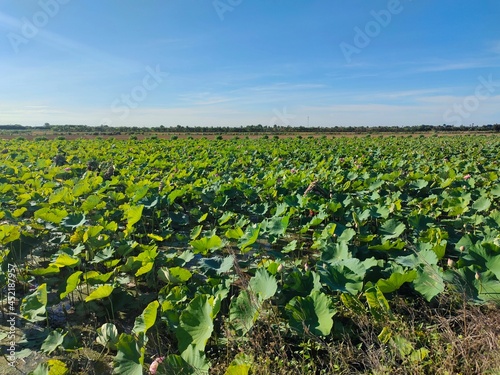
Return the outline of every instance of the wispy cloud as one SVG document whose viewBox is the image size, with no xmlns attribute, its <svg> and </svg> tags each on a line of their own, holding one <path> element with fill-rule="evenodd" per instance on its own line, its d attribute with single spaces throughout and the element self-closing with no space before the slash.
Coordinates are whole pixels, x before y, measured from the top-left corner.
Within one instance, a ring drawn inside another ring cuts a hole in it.
<svg viewBox="0 0 500 375">
<path fill-rule="evenodd" d="M 439 72 L 461 70 L 469 70 L 481 68 L 489 68 L 498 67 L 499 62 L 498 59 L 490 59 L 492 58 L 485 59 L 481 58 L 481 59 L 459 62 L 451 62 L 447 61 L 430 63 L 426 66 L 419 68 L 418 71 L 423 72 Z"/>
</svg>

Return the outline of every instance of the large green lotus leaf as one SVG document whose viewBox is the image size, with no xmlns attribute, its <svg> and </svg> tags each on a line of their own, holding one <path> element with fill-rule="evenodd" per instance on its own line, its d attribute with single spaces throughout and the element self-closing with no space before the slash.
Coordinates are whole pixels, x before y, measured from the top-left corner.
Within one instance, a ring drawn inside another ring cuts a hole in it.
<svg viewBox="0 0 500 375">
<path fill-rule="evenodd" d="M 85 224 L 86 220 L 86 216 L 82 213 L 74 213 L 76 214 L 71 214 L 67 216 L 62 220 L 61 225 L 67 227 L 74 229 L 81 226 Z"/>
<path fill-rule="evenodd" d="M 192 277 L 192 273 L 187 269 L 180 267 L 173 267 L 169 268 L 163 267 L 158 270 L 158 275 L 159 279 L 167 283 L 176 284 L 181 284 L 186 282 Z"/>
<path fill-rule="evenodd" d="M 491 256 L 486 263 L 486 265 L 487 269 L 493 273 L 500 282 L 500 253 L 499 255 Z"/>
<path fill-rule="evenodd" d="M 410 215 L 408 218 L 408 222 L 411 228 L 412 228 L 418 232 L 426 230 L 431 226 L 434 224 L 434 219 L 428 216 L 420 214 L 416 214 L 414 215 Z"/>
<path fill-rule="evenodd" d="M 41 350 L 49 355 L 54 351 L 61 345 L 63 344 L 64 338 L 68 332 L 62 333 L 58 330 L 55 330 L 51 332 L 50 333 L 44 341 L 41 347 Z"/>
<path fill-rule="evenodd" d="M 225 234 L 226 237 L 230 239 L 235 239 L 237 240 L 241 238 L 244 234 L 243 230 L 239 227 L 237 227 L 233 229 L 228 229 Z"/>
<path fill-rule="evenodd" d="M 314 215 L 314 216 L 308 224 L 311 227 L 316 226 L 320 224 L 327 218 L 328 218 L 328 214 L 323 211 L 320 211 L 318 214 Z"/>
<path fill-rule="evenodd" d="M 410 189 L 419 190 L 423 189 L 424 187 L 428 186 L 428 181 L 422 179 L 418 179 L 410 183 L 409 186 Z"/>
<path fill-rule="evenodd" d="M 154 264 L 154 260 L 146 260 L 148 261 L 143 262 L 141 267 L 136 271 L 135 276 L 137 277 L 142 275 L 147 274 L 153 269 Z"/>
<path fill-rule="evenodd" d="M 257 241 L 260 231 L 260 225 L 249 225 L 246 229 L 244 235 L 240 238 L 238 242 L 238 246 L 243 252 Z"/>
<path fill-rule="evenodd" d="M 169 354 L 157 368 L 157 374 L 160 375 L 197 375 L 197 371 L 180 356 L 173 354 Z"/>
<path fill-rule="evenodd" d="M 209 237 L 204 237 L 198 240 L 191 241 L 190 244 L 193 248 L 195 254 L 201 254 L 206 255 L 209 251 L 221 248 L 223 245 L 222 239 L 218 235 L 214 235 Z"/>
<path fill-rule="evenodd" d="M 332 303 L 329 297 L 323 293 L 318 291 L 313 291 L 310 296 L 304 297 L 296 296 L 286 305 L 285 309 L 289 317 L 290 326 L 302 333 L 311 333 L 318 336 L 325 336 L 330 334 L 333 324 L 333 317 L 336 311 L 332 308 Z"/>
<path fill-rule="evenodd" d="M 388 302 L 383 293 L 379 288 L 375 286 L 367 289 L 364 294 L 368 304 L 370 312 L 377 321 L 387 321 L 392 315 Z"/>
<path fill-rule="evenodd" d="M 495 185 L 496 186 L 491 189 L 491 194 L 495 197 L 500 197 L 500 183 L 499 183 Z"/>
<path fill-rule="evenodd" d="M 487 271 L 474 276 L 473 284 L 478 292 L 478 296 L 482 301 L 487 302 L 491 301 L 497 304 L 500 304 L 500 281 L 494 276 L 492 272 Z"/>
<path fill-rule="evenodd" d="M 179 352 L 182 354 L 190 345 L 194 345 L 197 350 L 204 351 L 205 346 L 213 331 L 213 297 L 204 294 L 196 296 L 189 304 L 187 308 L 182 313 L 180 319 L 180 325 L 176 332 L 179 345 Z"/>
<path fill-rule="evenodd" d="M 191 345 L 181 353 L 181 356 L 186 362 L 195 372 L 196 375 L 208 375 L 210 367 L 210 363 L 207 360 L 204 352 L 198 349 L 197 345 Z"/>
<path fill-rule="evenodd" d="M 426 264 L 419 267 L 417 271 L 417 276 L 413 282 L 413 286 L 415 290 L 421 294 L 427 301 L 431 301 L 434 297 L 443 292 L 445 288 L 442 271 L 435 265 L 430 265 Z"/>
<path fill-rule="evenodd" d="M 104 284 L 105 283 L 109 280 L 114 273 L 112 270 L 111 272 L 104 274 L 102 274 L 96 271 L 89 271 L 84 274 L 84 280 L 90 285 Z"/>
<path fill-rule="evenodd" d="M 144 185 L 136 187 L 137 186 L 131 185 L 134 186 L 131 190 L 130 187 L 126 189 L 126 192 L 127 196 L 132 196 L 131 200 L 134 202 L 137 202 L 147 195 L 146 194 L 149 190 L 150 185 Z"/>
<path fill-rule="evenodd" d="M 406 256 L 396 257 L 395 262 L 403 266 L 410 268 L 416 269 L 420 265 L 434 265 L 438 263 L 438 259 L 436 254 L 431 248 L 431 244 L 423 244 L 425 247 L 421 250 L 410 255 Z"/>
<path fill-rule="evenodd" d="M 139 346 L 134 336 L 122 333 L 116 345 L 118 350 L 114 360 L 114 373 L 121 375 L 143 375 L 144 351 Z"/>
<path fill-rule="evenodd" d="M 495 209 L 491 211 L 489 216 L 487 219 L 487 224 L 490 226 L 495 227 L 500 227 L 500 211 Z"/>
<path fill-rule="evenodd" d="M 72 192 L 75 197 L 78 197 L 89 193 L 93 190 L 92 189 L 89 183 L 85 180 L 82 180 L 75 184 L 75 186 L 73 188 Z"/>
<path fill-rule="evenodd" d="M 255 276 L 250 279 L 249 283 L 249 287 L 252 292 L 258 295 L 260 300 L 263 301 L 273 297 L 277 290 L 277 282 L 274 276 L 270 275 L 264 268 L 259 268 L 256 273 Z"/>
<path fill-rule="evenodd" d="M 62 201 L 66 203 L 70 204 L 73 202 L 74 198 L 72 194 L 68 188 L 64 187 L 55 191 L 49 196 L 49 200 L 48 201 L 50 205 L 54 205 Z"/>
<path fill-rule="evenodd" d="M 204 258 L 200 260 L 200 267 L 205 268 L 203 269 L 215 271 L 219 275 L 228 272 L 232 269 L 235 260 L 234 256 L 231 255 L 223 258 L 221 257 Z"/>
<path fill-rule="evenodd" d="M 249 375 L 251 369 L 254 364 L 254 360 L 253 357 L 243 352 L 236 355 L 232 362 L 231 362 L 224 375 Z"/>
<path fill-rule="evenodd" d="M 279 236 L 283 236 L 285 234 L 288 227 L 289 220 L 289 216 L 282 217 L 275 217 L 268 219 L 264 222 L 266 232 L 270 235 L 271 242 L 274 242 Z"/>
<path fill-rule="evenodd" d="M 354 295 L 362 291 L 364 274 L 360 274 L 341 264 L 335 264 L 319 270 L 322 282 L 326 284 L 332 291 L 348 292 Z"/>
<path fill-rule="evenodd" d="M 303 273 L 298 270 L 294 270 L 286 275 L 283 288 L 288 291 L 291 291 L 291 295 L 300 295 L 305 296 L 310 294 L 314 290 L 321 290 L 321 283 L 319 274 L 313 271 L 308 271 Z"/>
<path fill-rule="evenodd" d="M 3 224 L 5 225 L 0 225 L 0 244 L 4 245 L 10 242 L 12 242 L 20 238 L 21 234 L 21 232 L 19 226 Z"/>
<path fill-rule="evenodd" d="M 245 364 L 235 365 L 233 364 L 228 367 L 224 375 L 248 375 L 251 368 L 251 364 Z"/>
<path fill-rule="evenodd" d="M 412 270 L 402 274 L 397 272 L 392 273 L 388 279 L 380 279 L 377 283 L 378 287 L 382 293 L 390 293 L 395 291 L 399 289 L 404 283 L 408 282 L 412 282 L 417 276 L 417 270 Z"/>
<path fill-rule="evenodd" d="M 94 264 L 100 263 L 111 258 L 115 255 L 115 250 L 113 247 L 109 246 L 96 253 L 94 257 L 90 263 Z M 119 260 L 117 261 L 121 261 L 119 259 L 115 259 L 114 261 Z"/>
<path fill-rule="evenodd" d="M 42 284 L 32 293 L 23 298 L 21 303 L 20 310 L 22 316 L 30 322 L 34 322 L 41 321 L 46 319 L 47 293 L 47 284 Z"/>
<path fill-rule="evenodd" d="M 63 267 L 73 267 L 79 264 L 81 259 L 72 257 L 71 256 L 65 253 L 61 253 L 57 258 L 52 264 L 53 264 L 58 267 L 62 268 Z"/>
<path fill-rule="evenodd" d="M 399 250 L 403 249 L 406 245 L 405 242 L 404 242 L 399 239 L 395 241 L 388 241 L 390 240 L 385 241 L 383 237 L 382 239 L 382 243 L 380 244 L 370 245 L 368 248 L 371 250 L 384 251 L 395 250 Z"/>
<path fill-rule="evenodd" d="M 194 240 L 201 234 L 203 227 L 202 225 L 198 225 L 198 226 L 193 227 L 190 233 L 190 239 L 193 240 Z"/>
<path fill-rule="evenodd" d="M 66 364 L 60 360 L 56 359 L 50 359 L 43 363 L 39 364 L 33 371 L 28 374 L 33 375 L 65 375 L 69 374 L 69 370 Z"/>
<path fill-rule="evenodd" d="M 176 199 L 184 195 L 184 190 L 173 190 L 173 191 L 169 193 L 168 197 L 167 197 L 169 205 L 172 205 Z"/>
<path fill-rule="evenodd" d="M 159 305 L 159 302 L 155 300 L 148 304 L 148 305 L 144 310 L 141 315 L 136 318 L 132 331 L 136 334 L 142 333 L 146 334 L 147 331 L 155 324 Z"/>
<path fill-rule="evenodd" d="M 374 218 L 382 218 L 386 219 L 390 215 L 390 211 L 388 207 L 382 205 L 377 205 L 369 208 L 369 212 L 371 217 Z"/>
<path fill-rule="evenodd" d="M 81 206 L 85 213 L 89 213 L 91 211 L 95 208 L 102 205 L 101 202 L 105 204 L 99 196 L 95 195 L 89 195 L 82 204 Z"/>
<path fill-rule="evenodd" d="M 348 242 L 356 235 L 356 231 L 354 229 L 350 228 L 346 228 L 338 238 L 337 241 L 340 242 Z"/>
<path fill-rule="evenodd" d="M 297 247 L 297 240 L 292 240 L 285 246 L 281 249 L 281 253 L 284 254 L 286 254 L 295 251 Z"/>
<path fill-rule="evenodd" d="M 321 260 L 332 264 L 341 261 L 341 260 L 351 258 L 352 255 L 350 254 L 348 246 L 346 242 L 343 241 L 339 243 L 327 243 L 322 249 L 321 256 Z"/>
<path fill-rule="evenodd" d="M 344 305 L 346 307 L 354 313 L 356 314 L 363 315 L 366 311 L 365 305 L 359 300 L 357 296 L 354 296 L 348 293 L 343 293 L 340 295 L 340 299 Z"/>
<path fill-rule="evenodd" d="M 390 239 L 393 239 L 398 237 L 404 232 L 405 228 L 405 224 L 398 221 L 394 219 L 389 219 L 381 225 L 380 229 L 380 233 L 382 237 L 382 241 L 384 242 Z"/>
<path fill-rule="evenodd" d="M 247 290 L 242 290 L 237 297 L 232 299 L 230 306 L 229 319 L 231 324 L 237 332 L 239 336 L 245 335 L 253 326 L 258 317 L 260 305 L 260 303 L 257 297 Z"/>
<path fill-rule="evenodd" d="M 68 216 L 68 212 L 63 209 L 50 208 L 46 207 L 35 211 L 34 215 L 35 219 L 39 219 L 55 224 L 60 224 L 65 217 Z"/>
<path fill-rule="evenodd" d="M 102 285 L 95 290 L 88 296 L 85 298 L 85 302 L 94 301 L 92 300 L 102 299 L 107 297 L 110 296 L 114 289 L 115 288 L 111 285 Z"/>
<path fill-rule="evenodd" d="M 218 223 L 220 227 L 221 226 L 225 224 L 235 216 L 235 213 L 230 211 L 225 211 L 222 216 L 218 219 Z"/>
<path fill-rule="evenodd" d="M 55 265 L 51 264 L 45 268 L 41 268 L 29 270 L 29 274 L 36 276 L 48 276 L 56 274 L 60 272 L 60 267 L 59 267 Z"/>
<path fill-rule="evenodd" d="M 126 208 L 124 213 L 124 217 L 127 221 L 127 232 L 131 231 L 133 226 L 141 219 L 144 206 L 142 205 L 139 205 L 135 206 L 130 206 Z"/>
<path fill-rule="evenodd" d="M 481 197 L 475 201 L 472 206 L 472 208 L 479 212 L 486 211 L 490 208 L 491 204 L 491 202 L 488 198 L 484 197 Z"/>
<path fill-rule="evenodd" d="M 80 282 L 80 276 L 84 273 L 81 271 L 77 271 L 72 274 L 66 279 L 66 284 L 65 291 L 60 293 L 60 298 L 63 299 L 70 293 L 74 291 Z"/>
</svg>

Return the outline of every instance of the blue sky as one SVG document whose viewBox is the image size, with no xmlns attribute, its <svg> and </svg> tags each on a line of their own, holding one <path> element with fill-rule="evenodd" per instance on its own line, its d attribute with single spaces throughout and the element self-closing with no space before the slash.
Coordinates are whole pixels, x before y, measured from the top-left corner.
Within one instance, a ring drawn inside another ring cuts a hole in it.
<svg viewBox="0 0 500 375">
<path fill-rule="evenodd" d="M 0 0 L 0 124 L 41 125 L 45 123 L 125 126 L 219 126 L 262 125 L 323 126 L 450 124 L 487 124 L 500 122 L 500 3 L 496 0 L 388 0 L 382 1 L 340 0 L 294 1 L 274 0 L 152 0 L 143 2 L 128 0 L 40 0 L 34 1 Z"/>
</svg>

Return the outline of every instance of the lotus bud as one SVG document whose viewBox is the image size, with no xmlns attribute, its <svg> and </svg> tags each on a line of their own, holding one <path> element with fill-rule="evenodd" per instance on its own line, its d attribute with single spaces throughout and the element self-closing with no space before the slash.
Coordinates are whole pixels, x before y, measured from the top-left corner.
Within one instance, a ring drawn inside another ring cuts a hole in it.
<svg viewBox="0 0 500 375">
<path fill-rule="evenodd" d="M 462 247 L 461 245 L 459 249 L 462 253 L 465 249 L 465 246 L 462 245 Z"/>
<path fill-rule="evenodd" d="M 165 358 L 166 357 L 158 357 L 152 362 L 149 368 L 149 370 L 150 374 L 155 375 L 157 371 L 157 369 L 160 363 L 162 363 Z"/>
<path fill-rule="evenodd" d="M 306 272 L 309 270 L 309 265 L 306 263 L 305 262 L 304 269 Z"/>
<path fill-rule="evenodd" d="M 277 266 L 277 271 L 280 272 L 282 271 L 284 267 L 283 268 L 283 264 L 279 264 L 278 268 Z"/>
<path fill-rule="evenodd" d="M 455 263 L 454 260 L 453 261 L 450 257 L 449 259 L 448 257 L 447 264 L 449 268 L 453 268 Z"/>
<path fill-rule="evenodd" d="M 478 280 L 479 280 L 481 276 L 479 272 L 476 272 L 475 275 L 475 279 Z"/>
</svg>

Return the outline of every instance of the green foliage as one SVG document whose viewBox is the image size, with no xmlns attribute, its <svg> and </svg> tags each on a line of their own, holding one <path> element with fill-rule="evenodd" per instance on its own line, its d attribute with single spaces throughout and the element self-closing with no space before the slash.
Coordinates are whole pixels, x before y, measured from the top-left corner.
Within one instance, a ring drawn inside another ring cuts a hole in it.
<svg viewBox="0 0 500 375">
<path fill-rule="evenodd" d="M 310 296 L 304 297 L 296 296 L 287 304 L 286 309 L 289 315 L 289 321 L 291 326 L 298 331 L 302 333 L 310 333 L 319 336 L 327 336 L 330 332 L 333 326 L 333 322 L 332 318 L 336 312 L 332 306 L 332 302 L 327 295 L 321 292 L 313 291 Z"/>
<path fill-rule="evenodd" d="M 46 319 L 47 295 L 47 285 L 48 284 L 44 283 L 37 288 L 34 292 L 23 298 L 20 308 L 21 314 L 24 318 L 31 322 L 41 321 Z"/>
<path fill-rule="evenodd" d="M 0 140 L 0 193 L 0 281 L 5 288 L 10 264 L 15 264 L 19 290 L 34 282 L 37 290 L 23 294 L 19 312 L 29 322 L 49 321 L 52 309 L 67 304 L 86 315 L 98 311 L 97 342 L 115 354 L 115 373 L 142 373 L 146 352 L 156 349 L 148 338 L 154 326 L 172 342 L 158 371 L 189 374 L 208 371 L 214 359 L 213 351 L 228 339 L 244 346 L 272 318 L 276 329 L 298 348 L 306 337 L 322 336 L 330 343 L 349 330 L 358 317 L 368 317 L 376 322 L 380 341 L 408 360 L 423 364 L 431 354 L 398 335 L 395 329 L 385 324 L 393 313 L 393 297 L 436 301 L 451 291 L 458 291 L 475 303 L 499 303 L 500 283 L 500 188 L 497 159 L 500 140 L 480 137 L 418 138 L 414 137 L 314 138 L 307 137 L 262 139 L 262 133 L 256 137 L 220 142 L 222 135 L 214 139 L 146 139 L 142 141 L 108 139 L 43 141 Z M 51 354 L 71 336 L 69 326 L 60 332 L 49 326 L 38 346 Z M 228 363 L 226 374 L 251 373 L 253 361 Z M 127 333 L 120 333 L 122 317 L 137 317 Z"/>
</svg>

